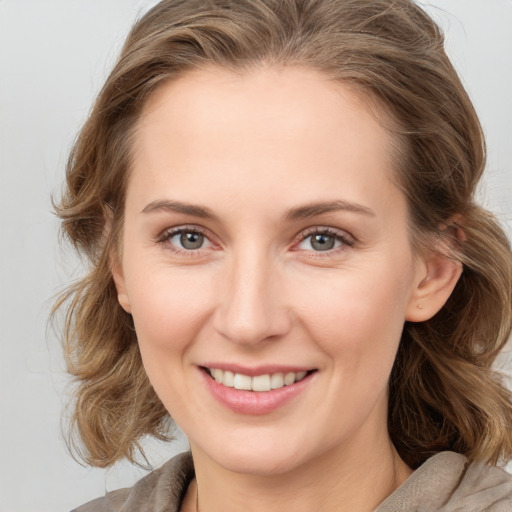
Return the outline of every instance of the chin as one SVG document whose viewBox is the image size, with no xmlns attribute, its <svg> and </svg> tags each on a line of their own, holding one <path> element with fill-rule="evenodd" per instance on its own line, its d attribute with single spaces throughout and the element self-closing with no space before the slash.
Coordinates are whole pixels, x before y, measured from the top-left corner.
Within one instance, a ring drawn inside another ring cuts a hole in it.
<svg viewBox="0 0 512 512">
<path fill-rule="evenodd" d="M 305 464 L 308 457 L 308 452 L 304 442 L 297 443 L 292 440 L 276 439 L 258 437 L 244 436 L 244 439 L 236 439 L 236 436 L 225 436 L 221 444 L 196 446 L 191 442 L 193 456 L 200 452 L 208 457 L 212 462 L 228 471 L 240 474 L 247 474 L 261 476 L 268 476 L 284 474 L 294 470 Z"/>
<path fill-rule="evenodd" d="M 222 459 L 216 462 L 227 470 L 235 473 L 265 477 L 285 474 L 298 468 L 303 461 L 298 459 L 297 455 L 295 454 L 289 456 L 276 454 L 275 453 L 271 456 L 265 456 L 260 453 L 242 454 L 235 454 L 233 455 L 223 454 Z"/>
</svg>

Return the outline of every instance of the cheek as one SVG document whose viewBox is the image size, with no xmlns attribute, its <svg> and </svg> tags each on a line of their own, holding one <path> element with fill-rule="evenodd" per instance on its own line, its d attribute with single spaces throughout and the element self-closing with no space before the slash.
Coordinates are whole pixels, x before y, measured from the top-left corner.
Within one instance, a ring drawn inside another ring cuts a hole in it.
<svg viewBox="0 0 512 512">
<path fill-rule="evenodd" d="M 188 345 L 202 327 L 211 307 L 210 286 L 205 285 L 206 276 L 198 276 L 194 279 L 190 279 L 190 275 L 178 269 L 171 269 L 167 267 L 153 268 L 150 272 L 139 274 L 145 276 L 129 282 L 128 291 L 134 321 L 141 350 L 146 353 L 178 352 Z"/>
<path fill-rule="evenodd" d="M 368 272 L 359 273 L 341 270 L 337 275 L 326 278 L 324 282 L 318 279 L 315 287 L 308 287 L 305 294 L 303 285 L 296 290 L 298 312 L 297 317 L 301 318 L 309 334 L 324 351 L 332 357 L 336 365 L 344 366 L 346 372 L 349 361 L 353 372 L 360 371 L 368 372 L 385 367 L 391 368 L 397 350 L 405 320 L 405 312 L 408 299 L 409 281 L 408 267 L 404 265 L 405 272 L 396 272 L 394 276 L 388 273 Z"/>
<path fill-rule="evenodd" d="M 208 288 L 201 279 L 193 280 L 183 272 L 167 267 L 154 267 L 151 271 L 138 274 L 146 277 L 140 279 L 128 280 L 128 290 L 134 323 L 144 368 L 153 387 L 172 417 L 181 417 L 180 411 L 188 409 L 188 400 L 192 400 L 184 373 L 190 362 L 191 347 L 208 321 L 211 300 Z"/>
</svg>

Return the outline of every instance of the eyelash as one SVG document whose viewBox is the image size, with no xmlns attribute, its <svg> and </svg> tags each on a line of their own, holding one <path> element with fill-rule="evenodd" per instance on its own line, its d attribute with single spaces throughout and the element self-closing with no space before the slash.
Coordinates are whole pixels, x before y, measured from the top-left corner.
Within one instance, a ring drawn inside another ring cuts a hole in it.
<svg viewBox="0 0 512 512">
<path fill-rule="evenodd" d="M 320 251 L 309 250 L 312 256 L 316 258 L 328 257 L 339 252 L 355 246 L 356 242 L 353 238 L 348 235 L 331 228 L 323 227 L 315 227 L 302 232 L 296 237 L 294 247 L 299 244 L 316 235 L 321 235 L 331 237 L 337 242 L 341 242 L 341 246 L 336 248 Z M 294 249 L 298 251 L 299 249 Z"/>
<path fill-rule="evenodd" d="M 174 237 L 185 233 L 202 235 L 210 244 L 213 244 L 205 232 L 197 227 L 181 226 L 181 227 L 164 231 L 156 240 L 157 244 L 165 245 L 165 248 L 175 254 L 180 256 L 193 257 L 197 256 L 203 248 L 200 248 L 196 250 L 190 249 L 182 249 L 171 244 L 170 241 Z"/>
<path fill-rule="evenodd" d="M 357 242 L 351 237 L 330 228 L 316 227 L 302 232 L 296 236 L 293 246 L 295 251 L 300 251 L 301 249 L 296 248 L 297 245 L 316 235 L 321 235 L 334 238 L 335 242 L 340 242 L 342 246 L 335 248 L 322 251 L 307 250 L 315 257 L 328 257 L 328 256 L 355 246 Z M 175 237 L 185 233 L 202 235 L 210 244 L 215 245 L 204 231 L 197 227 L 182 226 L 180 227 L 164 231 L 156 240 L 156 244 L 166 244 L 166 249 L 179 256 L 196 257 L 201 253 L 203 248 L 193 249 L 182 249 L 171 244 L 170 240 Z"/>
</svg>

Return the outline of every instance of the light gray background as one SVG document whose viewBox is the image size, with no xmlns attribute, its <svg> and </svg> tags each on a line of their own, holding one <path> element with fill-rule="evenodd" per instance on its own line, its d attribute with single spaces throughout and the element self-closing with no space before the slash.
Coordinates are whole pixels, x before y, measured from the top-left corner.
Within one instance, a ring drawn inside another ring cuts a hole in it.
<svg viewBox="0 0 512 512">
<path fill-rule="evenodd" d="M 131 484 L 143 474 L 140 470 L 123 463 L 107 471 L 81 467 L 67 454 L 60 430 L 60 420 L 68 383 L 55 335 L 47 329 L 47 319 L 53 296 L 61 285 L 80 273 L 80 264 L 70 251 L 63 251 L 58 247 L 56 218 L 51 214 L 50 192 L 58 195 L 64 172 L 64 164 L 73 139 L 116 55 L 131 23 L 137 15 L 156 2 L 137 0 L 0 0 L 0 394 L 0 512 L 49 512 L 66 511 L 109 490 Z M 482 201 L 501 216 L 510 234 L 512 230 L 512 0 L 429 0 L 429 10 L 446 30 L 448 49 L 476 105 L 486 132 L 489 149 L 488 173 L 481 194 Z M 186 441 L 182 439 L 176 445 L 164 446 L 149 442 L 150 459 L 157 465 L 174 453 L 186 449 Z M 508 372 L 512 372 L 512 363 L 503 363 Z"/>
</svg>

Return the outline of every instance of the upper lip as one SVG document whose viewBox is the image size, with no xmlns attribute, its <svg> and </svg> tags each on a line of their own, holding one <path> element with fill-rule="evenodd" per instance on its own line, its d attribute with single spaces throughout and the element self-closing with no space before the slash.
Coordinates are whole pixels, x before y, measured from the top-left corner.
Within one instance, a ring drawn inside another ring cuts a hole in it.
<svg viewBox="0 0 512 512">
<path fill-rule="evenodd" d="M 282 373 L 286 374 L 291 372 L 295 373 L 313 371 L 315 368 L 303 366 L 295 366 L 287 365 L 271 364 L 252 366 L 247 366 L 229 363 L 217 363 L 213 362 L 211 363 L 205 363 L 199 366 L 211 369 L 219 369 L 223 371 L 228 371 L 253 377 L 254 376 L 269 374 Z"/>
</svg>

